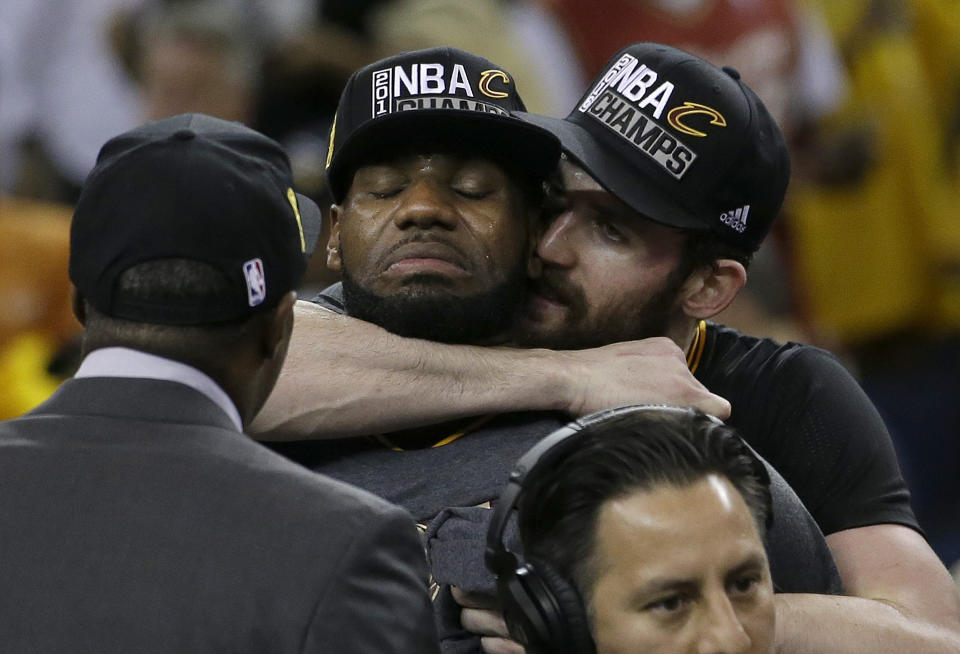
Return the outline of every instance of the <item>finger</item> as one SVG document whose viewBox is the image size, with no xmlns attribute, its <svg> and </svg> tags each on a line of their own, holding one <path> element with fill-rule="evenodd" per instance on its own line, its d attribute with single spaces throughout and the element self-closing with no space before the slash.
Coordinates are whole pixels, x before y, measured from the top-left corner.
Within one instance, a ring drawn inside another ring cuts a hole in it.
<svg viewBox="0 0 960 654">
<path fill-rule="evenodd" d="M 475 609 L 463 609 L 461 612 L 461 625 L 468 631 L 483 636 L 488 636 L 509 637 L 509 632 L 502 616 L 498 611 Z"/>
<path fill-rule="evenodd" d="M 731 413 L 731 406 L 728 400 L 719 396 L 711 394 L 708 399 L 704 401 L 703 406 L 699 407 L 707 414 L 712 415 L 721 420 L 727 420 Z"/>
<path fill-rule="evenodd" d="M 492 637 L 483 637 L 481 640 L 481 648 L 484 654 L 525 654 L 524 648 L 514 641 L 508 639 Z"/>
<path fill-rule="evenodd" d="M 496 596 L 482 593 L 471 593 L 463 590 L 457 587 L 451 587 L 451 593 L 455 601 L 464 608 L 483 609 L 498 609 L 499 605 Z"/>
</svg>

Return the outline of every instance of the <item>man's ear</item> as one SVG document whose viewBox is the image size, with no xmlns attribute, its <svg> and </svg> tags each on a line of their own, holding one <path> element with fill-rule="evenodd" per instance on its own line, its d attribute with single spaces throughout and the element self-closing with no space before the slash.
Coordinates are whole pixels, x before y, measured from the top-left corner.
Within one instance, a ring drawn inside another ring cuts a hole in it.
<svg viewBox="0 0 960 654">
<path fill-rule="evenodd" d="M 734 299 L 746 283 L 747 275 L 745 267 L 741 263 L 731 259 L 721 259 L 716 261 L 715 267 L 706 266 L 692 273 L 681 291 L 681 307 L 688 317 L 696 319 L 708 319 L 723 311 Z"/>
<path fill-rule="evenodd" d="M 333 204 L 330 208 L 329 216 L 330 218 L 330 231 L 327 246 L 327 268 L 333 271 L 340 272 L 342 269 L 342 260 L 340 250 L 340 219 L 342 211 L 342 207 L 337 204 Z"/>
<path fill-rule="evenodd" d="M 293 329 L 294 317 L 293 309 L 297 296 L 296 292 L 291 290 L 280 299 L 277 305 L 271 312 L 261 334 L 261 342 L 262 352 L 265 358 L 272 359 L 280 354 L 285 355 L 289 339 Z"/>
<path fill-rule="evenodd" d="M 81 325 L 85 326 L 86 318 L 85 303 L 83 297 L 75 286 L 71 285 L 71 304 L 73 313 Z"/>
</svg>

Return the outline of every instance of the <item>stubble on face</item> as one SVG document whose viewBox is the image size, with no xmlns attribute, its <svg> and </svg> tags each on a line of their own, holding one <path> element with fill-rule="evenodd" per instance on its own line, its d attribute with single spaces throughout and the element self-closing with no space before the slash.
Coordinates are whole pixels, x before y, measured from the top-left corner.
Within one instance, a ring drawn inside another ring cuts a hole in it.
<svg viewBox="0 0 960 654">
<path fill-rule="evenodd" d="M 519 319 L 516 329 L 516 341 L 526 346 L 559 349 L 585 349 L 622 341 L 669 335 L 672 328 L 685 317 L 679 299 L 684 285 L 694 269 L 684 252 L 686 239 L 680 230 L 662 225 L 640 214 L 612 195 L 583 168 L 569 159 L 564 159 L 549 187 L 543 213 L 545 223 L 532 265 L 531 297 Z"/>
<path fill-rule="evenodd" d="M 570 283 L 563 272 L 547 268 L 530 285 L 536 293 L 566 305 L 566 315 L 563 324 L 554 326 L 541 324 L 532 313 L 533 309 L 527 305 L 515 328 L 515 339 L 521 346 L 571 350 L 598 347 L 613 343 L 667 335 L 672 324 L 684 315 L 678 304 L 679 294 L 691 271 L 689 265 L 681 261 L 646 301 L 639 305 L 627 300 L 606 306 L 590 315 L 587 295 L 581 287 Z"/>
</svg>

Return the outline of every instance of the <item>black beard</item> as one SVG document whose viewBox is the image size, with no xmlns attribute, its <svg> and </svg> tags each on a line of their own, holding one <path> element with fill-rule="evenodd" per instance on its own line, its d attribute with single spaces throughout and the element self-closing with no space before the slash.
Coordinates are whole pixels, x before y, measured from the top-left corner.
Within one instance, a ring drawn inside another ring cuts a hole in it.
<svg viewBox="0 0 960 654">
<path fill-rule="evenodd" d="M 376 324 L 397 335 L 455 344 L 486 344 L 504 340 L 526 296 L 528 282 L 521 266 L 517 266 L 504 281 L 488 291 L 467 296 L 458 296 L 445 290 L 439 280 L 432 275 L 415 276 L 410 279 L 411 287 L 393 296 L 380 296 L 364 288 L 344 269 L 342 279 L 344 302 L 348 315 Z"/>
</svg>

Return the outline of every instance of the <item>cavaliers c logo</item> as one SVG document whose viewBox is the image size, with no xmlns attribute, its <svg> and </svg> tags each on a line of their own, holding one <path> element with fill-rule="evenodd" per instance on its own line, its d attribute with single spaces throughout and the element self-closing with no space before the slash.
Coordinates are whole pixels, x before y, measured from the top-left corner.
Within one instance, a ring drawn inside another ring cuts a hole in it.
<svg viewBox="0 0 960 654">
<path fill-rule="evenodd" d="M 508 97 L 508 93 L 503 91 L 499 91 L 491 89 L 491 81 L 498 79 L 504 84 L 510 85 L 510 78 L 504 71 L 493 69 L 491 70 L 482 71 L 479 83 L 479 90 L 485 95 L 492 98 L 504 98 Z"/>
<path fill-rule="evenodd" d="M 710 117 L 709 124 L 724 127 L 727 125 L 724 116 L 714 109 L 697 103 L 687 101 L 682 105 L 674 108 L 669 111 L 667 116 L 669 124 L 678 131 L 692 136 L 701 137 L 708 135 L 704 132 L 686 125 L 681 121 L 688 116 L 698 114 L 702 114 Z"/>
</svg>

